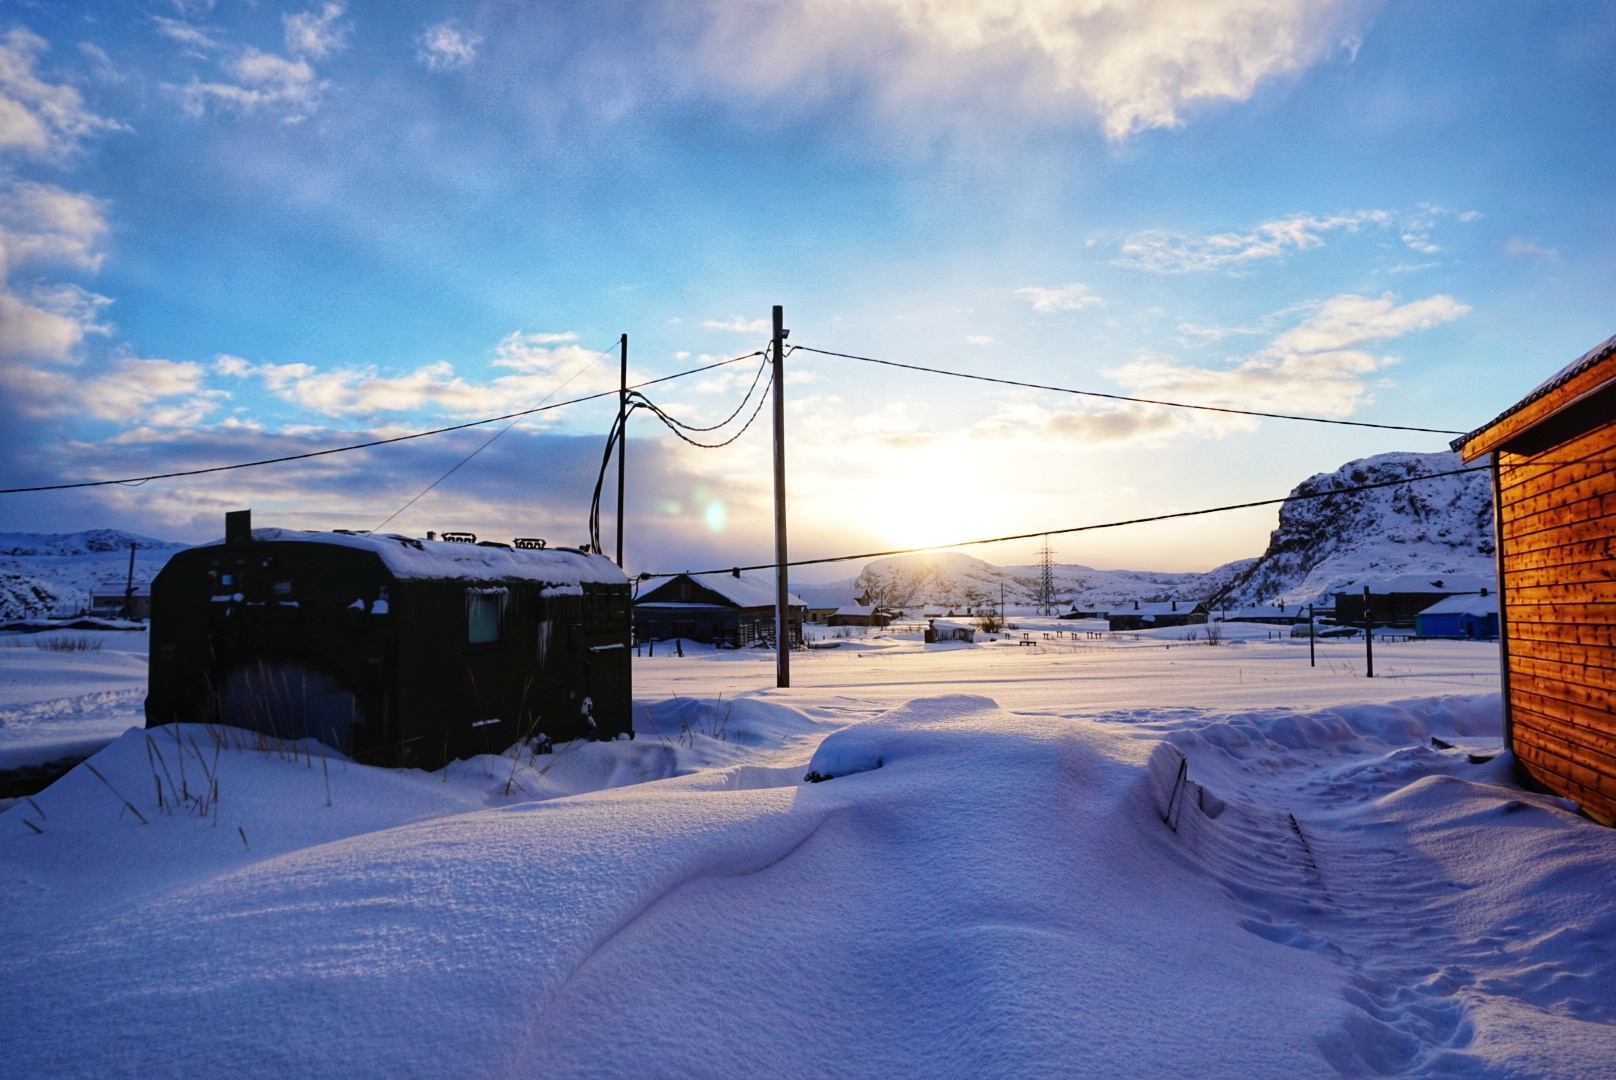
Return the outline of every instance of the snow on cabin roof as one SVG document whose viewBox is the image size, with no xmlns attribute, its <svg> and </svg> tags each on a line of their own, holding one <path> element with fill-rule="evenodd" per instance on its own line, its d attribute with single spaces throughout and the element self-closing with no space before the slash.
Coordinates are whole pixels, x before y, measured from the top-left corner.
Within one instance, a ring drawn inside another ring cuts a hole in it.
<svg viewBox="0 0 1616 1080">
<path fill-rule="evenodd" d="M 1575 360 L 1540 385 L 1519 401 L 1491 420 L 1472 431 L 1451 441 L 1450 448 L 1459 452 L 1467 444 L 1482 434 L 1558 388 L 1585 370 L 1601 362 L 1616 353 L 1616 336 L 1613 336 Z"/>
<path fill-rule="evenodd" d="M 1180 600 L 1175 602 L 1171 601 L 1161 602 L 1141 602 L 1136 605 L 1128 604 L 1113 608 L 1107 613 L 1112 616 L 1176 614 L 1194 612 L 1198 606 L 1198 602 L 1193 600 Z"/>
<path fill-rule="evenodd" d="M 264 528 L 251 530 L 253 542 L 291 542 L 320 544 L 374 552 L 397 579 L 457 579 L 480 581 L 511 579 L 537 581 L 553 586 L 574 586 L 584 584 L 627 584 L 627 577 L 609 558 L 566 548 L 518 549 L 502 545 L 424 540 L 395 534 L 371 535 Z"/>
<path fill-rule="evenodd" d="M 670 575 L 650 578 L 643 582 L 639 593 L 640 603 L 655 590 L 680 577 L 686 577 L 741 608 L 772 607 L 776 604 L 776 582 L 772 576 L 743 571 L 738 577 L 732 573 L 689 575 Z M 808 607 L 796 594 L 789 594 L 789 605 L 795 607 Z"/>
<path fill-rule="evenodd" d="M 1484 588 L 1492 590 L 1494 586 L 1493 578 L 1464 574 L 1406 574 L 1388 578 L 1364 578 L 1351 581 L 1333 590 L 1335 594 L 1360 593 L 1364 587 L 1368 586 L 1372 595 L 1386 595 L 1394 593 L 1475 593 Z"/>
<path fill-rule="evenodd" d="M 841 605 L 833 614 L 840 616 L 873 616 L 877 610 L 874 605 L 861 605 L 854 603 Z"/>
<path fill-rule="evenodd" d="M 1482 616 L 1498 614 L 1498 595 L 1493 591 L 1485 595 L 1475 594 L 1461 594 L 1447 597 L 1420 611 L 1419 615 L 1435 615 L 1452 614 Z"/>
<path fill-rule="evenodd" d="M 861 590 L 848 586 L 807 586 L 798 588 L 796 592 L 809 608 L 837 608 L 847 604 L 854 603 Z"/>
</svg>

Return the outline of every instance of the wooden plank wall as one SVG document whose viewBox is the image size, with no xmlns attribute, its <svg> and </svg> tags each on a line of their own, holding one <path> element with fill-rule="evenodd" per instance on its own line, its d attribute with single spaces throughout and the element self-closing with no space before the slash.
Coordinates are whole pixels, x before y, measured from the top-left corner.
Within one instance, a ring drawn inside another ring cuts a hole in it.
<svg viewBox="0 0 1616 1080">
<path fill-rule="evenodd" d="M 1529 453 L 1499 450 L 1502 592 L 1508 623 L 1512 739 L 1517 757 L 1540 782 L 1579 803 L 1592 816 L 1609 824 L 1616 822 L 1616 421 L 1609 421 L 1555 446 Z"/>
</svg>

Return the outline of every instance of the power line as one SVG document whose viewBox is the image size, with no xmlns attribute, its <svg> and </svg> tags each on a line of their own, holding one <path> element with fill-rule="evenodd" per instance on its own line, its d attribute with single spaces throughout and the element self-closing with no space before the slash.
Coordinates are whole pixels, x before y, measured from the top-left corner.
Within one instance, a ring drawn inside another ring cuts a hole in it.
<svg viewBox="0 0 1616 1080">
<path fill-rule="evenodd" d="M 496 432 L 447 471 L 441 475 L 382 522 L 369 531 L 377 533 L 388 524 L 491 445 L 520 422 L 522 418 L 518 417 Z M 541 404 L 547 401 L 597 363 L 612 350 L 609 348 L 598 353 L 589 361 L 580 367 L 541 400 Z"/>
<path fill-rule="evenodd" d="M 1039 530 L 1027 533 L 916 547 L 793 561 L 785 564 L 790 567 L 816 565 L 917 553 L 942 549 L 975 546 L 1073 533 L 1101 530 L 1124 526 L 1208 515 L 1222 512 L 1311 500 L 1463 474 L 1488 471 L 1491 466 L 1475 466 L 1447 471 L 1278 498 L 1088 525 Z M 775 568 L 774 562 L 744 566 L 682 572 L 691 576 L 730 573 L 736 570 L 763 570 Z M 663 572 L 641 577 L 671 576 Z"/>
<path fill-rule="evenodd" d="M 1451 430 L 1364 422 L 1176 402 L 1052 386 L 1002 378 L 985 376 L 820 349 L 799 345 L 791 348 L 816 354 L 848 359 L 897 368 L 976 381 L 1110 400 L 1193 410 L 1344 426 L 1448 435 L 1461 435 L 1466 433 Z"/>
<path fill-rule="evenodd" d="M 520 418 L 551 410 L 618 395 L 619 391 L 614 389 L 502 415 L 400 436 L 304 453 L 218 466 L 119 479 L 73 482 L 0 489 L 0 495 L 118 485 L 139 485 L 149 481 L 207 474 L 277 464 L 393 444 Z M 726 366 L 762 354 L 761 349 L 737 357 L 670 375 L 644 381 L 629 389 L 638 389 Z"/>
</svg>

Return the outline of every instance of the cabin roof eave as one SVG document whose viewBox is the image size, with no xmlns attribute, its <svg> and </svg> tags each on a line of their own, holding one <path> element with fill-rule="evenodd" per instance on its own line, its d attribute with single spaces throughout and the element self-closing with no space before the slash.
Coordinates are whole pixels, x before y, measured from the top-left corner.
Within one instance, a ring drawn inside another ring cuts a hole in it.
<svg viewBox="0 0 1616 1080">
<path fill-rule="evenodd" d="M 1580 357 L 1488 423 L 1452 441 L 1449 445 L 1468 463 L 1505 445 L 1616 379 L 1616 335 Z"/>
</svg>

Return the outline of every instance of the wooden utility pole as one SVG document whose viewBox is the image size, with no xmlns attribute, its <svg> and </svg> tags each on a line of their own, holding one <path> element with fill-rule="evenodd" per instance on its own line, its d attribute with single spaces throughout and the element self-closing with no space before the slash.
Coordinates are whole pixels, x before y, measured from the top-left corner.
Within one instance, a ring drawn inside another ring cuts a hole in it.
<svg viewBox="0 0 1616 1080">
<path fill-rule="evenodd" d="M 136 551 L 139 543 L 131 542 L 128 573 L 126 581 L 126 588 L 125 603 L 122 616 L 127 619 L 132 618 L 133 603 L 132 599 L 134 594 L 133 579 Z"/>
<path fill-rule="evenodd" d="M 790 687 L 789 647 L 789 587 L 787 571 L 788 554 L 786 517 L 783 344 L 789 332 L 783 327 L 783 307 L 777 304 L 773 308 L 773 449 L 776 568 L 777 580 L 776 612 L 777 662 L 777 688 Z"/>
<path fill-rule="evenodd" d="M 1366 655 L 1367 677 L 1374 678 L 1372 643 L 1372 626 L 1370 588 L 1366 585 L 1363 589 L 1364 619 L 1366 639 Z"/>
<path fill-rule="evenodd" d="M 624 562 L 624 505 L 625 501 L 627 393 L 628 335 L 623 333 L 620 340 L 620 384 L 618 430 L 618 469 L 616 523 L 616 562 L 621 569 Z"/>
<path fill-rule="evenodd" d="M 1314 604 L 1308 606 L 1309 615 L 1308 622 L 1309 630 L 1308 634 L 1310 653 L 1310 667 L 1316 667 Z"/>
</svg>

